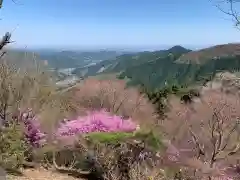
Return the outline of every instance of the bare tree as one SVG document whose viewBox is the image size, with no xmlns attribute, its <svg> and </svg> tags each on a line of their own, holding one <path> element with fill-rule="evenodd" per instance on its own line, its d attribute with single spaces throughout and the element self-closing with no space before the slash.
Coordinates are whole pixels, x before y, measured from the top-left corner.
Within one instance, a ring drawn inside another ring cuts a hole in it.
<svg viewBox="0 0 240 180">
<path fill-rule="evenodd" d="M 2 8 L 3 0 L 0 0 L 0 8 Z"/>
<path fill-rule="evenodd" d="M 83 108 L 95 110 L 101 109 L 105 109 L 110 112 L 116 114 L 120 115 L 127 118 L 132 118 L 133 120 L 137 120 L 138 124 L 144 123 L 144 126 L 151 124 L 156 122 L 157 120 L 154 107 L 144 94 L 141 94 L 137 89 L 131 88 L 126 88 L 126 82 L 119 80 L 104 80 L 88 79 L 83 82 L 77 86 L 76 86 L 70 90 L 75 98 Z"/>
<path fill-rule="evenodd" d="M 168 121 L 163 122 L 163 126 L 168 138 L 174 146 L 171 151 L 172 157 L 167 157 L 170 159 L 177 165 L 181 168 L 187 167 L 187 172 L 188 176 L 201 177 L 203 176 L 212 179 L 222 173 L 226 175 L 230 172 L 229 176 L 240 176 L 235 172 L 233 167 L 230 173 L 231 166 L 239 166 L 239 144 L 240 132 L 239 121 L 240 113 L 239 115 L 240 102 L 235 95 L 225 94 L 220 91 L 208 91 L 202 98 L 202 102 L 195 103 L 189 107 L 189 105 L 183 105 L 174 100 L 171 100 L 172 106 L 172 110 L 168 115 Z M 170 167 L 174 166 L 170 162 Z"/>
<path fill-rule="evenodd" d="M 2 8 L 3 4 L 3 0 L 0 0 L 0 10 Z M 11 1 L 16 4 L 16 1 L 14 0 Z"/>
<path fill-rule="evenodd" d="M 214 1 L 215 6 L 222 12 L 227 15 L 231 17 L 234 22 L 234 23 L 236 27 L 239 27 L 240 23 L 240 19 L 239 12 L 237 9 L 238 6 L 239 8 L 239 5 L 240 1 L 238 0 L 221 0 L 215 3 Z M 212 1 L 214 0 L 210 0 Z"/>
</svg>

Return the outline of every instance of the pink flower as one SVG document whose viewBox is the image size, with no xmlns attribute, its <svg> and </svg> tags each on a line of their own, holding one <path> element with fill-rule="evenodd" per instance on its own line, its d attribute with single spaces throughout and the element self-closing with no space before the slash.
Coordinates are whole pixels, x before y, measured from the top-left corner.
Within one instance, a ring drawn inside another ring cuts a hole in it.
<svg viewBox="0 0 240 180">
<path fill-rule="evenodd" d="M 108 112 L 107 112 L 103 110 L 101 111 L 97 111 L 89 112 L 87 116 L 78 117 L 77 119 L 73 120 L 69 120 L 61 123 L 59 128 L 57 134 L 61 136 L 65 136 L 95 132 L 132 132 L 136 130 L 137 129 L 137 125 L 130 119 L 124 119 L 120 116 L 112 115 Z"/>
<path fill-rule="evenodd" d="M 66 137 L 95 132 L 132 132 L 137 129 L 137 125 L 130 119 L 124 119 L 120 116 L 113 115 L 108 112 L 104 110 L 99 111 L 94 111 L 90 112 L 85 116 L 80 116 L 75 119 L 71 120 L 64 119 L 60 124 L 58 128 L 55 133 L 58 140 L 66 140 Z M 46 135 L 40 129 L 40 125 L 38 117 L 34 115 L 34 114 L 30 108 L 24 112 L 20 114 L 20 120 L 24 123 L 25 127 L 25 134 L 26 138 L 31 145 L 35 147 L 39 147 L 45 141 Z"/>
</svg>

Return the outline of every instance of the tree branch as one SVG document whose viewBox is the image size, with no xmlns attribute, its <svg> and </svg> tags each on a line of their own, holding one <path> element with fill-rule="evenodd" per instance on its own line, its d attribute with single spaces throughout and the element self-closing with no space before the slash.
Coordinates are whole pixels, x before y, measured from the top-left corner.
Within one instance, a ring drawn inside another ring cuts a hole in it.
<svg viewBox="0 0 240 180">
<path fill-rule="evenodd" d="M 237 28 L 240 24 L 240 21 L 239 16 L 237 12 L 237 11 L 234 10 L 234 3 L 240 2 L 236 0 L 225 0 L 221 2 L 227 2 L 225 3 L 229 4 L 230 8 L 229 6 L 230 10 L 228 11 L 227 11 L 222 8 L 221 8 L 219 4 L 215 5 L 220 11 L 227 15 L 232 17 L 233 19 L 234 22 L 235 20 L 235 25 Z"/>
</svg>

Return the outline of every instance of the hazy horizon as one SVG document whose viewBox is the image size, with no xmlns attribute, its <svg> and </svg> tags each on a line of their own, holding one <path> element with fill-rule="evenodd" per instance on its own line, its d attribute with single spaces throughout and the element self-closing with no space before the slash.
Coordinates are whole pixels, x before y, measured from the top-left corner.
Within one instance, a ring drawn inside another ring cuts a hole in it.
<svg viewBox="0 0 240 180">
<path fill-rule="evenodd" d="M 20 50 L 35 51 L 80 51 L 85 52 L 89 51 L 92 52 L 103 51 L 107 51 L 132 52 L 148 51 L 152 51 L 165 50 L 175 46 L 181 46 L 188 49 L 193 50 L 197 50 L 206 48 L 217 45 L 219 44 L 200 45 L 186 45 L 174 44 L 172 45 L 168 45 L 150 46 L 141 46 L 123 47 L 19 47 L 9 46 L 8 49 Z M 237 42 L 233 42 L 231 43 L 235 43 Z"/>
<path fill-rule="evenodd" d="M 9 31 L 13 33 L 12 37 L 15 42 L 10 46 L 15 48 L 48 49 L 123 49 L 146 50 L 156 50 L 160 49 L 164 46 L 170 47 L 176 45 L 181 45 L 188 48 L 198 48 L 208 47 L 212 45 L 236 42 L 240 42 L 240 31 L 233 27 L 233 23 L 230 18 L 221 12 L 208 0 L 187 0 L 183 1 L 175 0 L 155 0 L 141 1 L 133 0 L 129 1 L 125 0 L 118 1 L 106 0 L 73 0 L 69 1 L 65 0 L 53 0 L 49 1 L 45 0 L 17 0 L 14 2 L 6 0 L 3 4 L 3 8 L 0 11 L 0 34 Z"/>
</svg>

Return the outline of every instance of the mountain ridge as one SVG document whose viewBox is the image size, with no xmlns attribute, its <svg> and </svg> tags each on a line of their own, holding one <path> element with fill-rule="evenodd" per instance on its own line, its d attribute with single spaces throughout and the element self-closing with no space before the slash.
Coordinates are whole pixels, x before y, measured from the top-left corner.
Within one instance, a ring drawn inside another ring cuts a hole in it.
<svg viewBox="0 0 240 180">
<path fill-rule="evenodd" d="M 176 56 L 171 59 L 168 57 L 163 57 L 162 60 L 157 60 L 150 63 L 146 63 L 137 67 L 130 67 L 120 74 L 118 78 L 126 78 L 131 79 L 129 83 L 131 85 L 145 84 L 147 86 L 151 88 L 157 88 L 165 86 L 167 81 L 169 85 L 173 84 L 176 85 L 187 86 L 192 84 L 203 83 L 209 79 L 213 78 L 218 72 L 226 71 L 233 72 L 239 72 L 240 68 L 240 61 L 239 50 L 240 44 L 235 44 L 231 43 L 229 44 L 225 44 L 202 49 L 198 51 L 191 51 L 187 53 L 183 53 L 177 58 Z M 195 59 L 190 60 L 186 62 L 186 61 L 178 62 L 183 57 L 193 57 L 199 57 L 200 63 L 196 63 Z M 144 75 L 140 74 L 144 69 Z M 211 58 L 213 57 L 219 57 L 217 58 Z"/>
<path fill-rule="evenodd" d="M 113 73 L 120 72 L 132 66 L 137 66 L 137 65 L 146 63 L 157 59 L 163 57 L 169 56 L 171 53 L 177 56 L 181 55 L 182 53 L 186 53 L 192 51 L 181 46 L 173 46 L 172 48 L 164 50 L 152 51 L 146 51 L 135 53 L 130 53 L 121 55 L 116 57 L 115 60 L 106 60 L 98 63 L 94 66 L 89 67 L 88 69 L 88 73 L 85 74 L 85 76 L 89 76 L 96 75 L 100 68 L 105 68 L 104 73 Z M 82 74 L 80 73 L 83 69 L 86 70 L 85 68 L 79 67 L 80 68 L 76 68 L 73 72 L 75 74 Z"/>
<path fill-rule="evenodd" d="M 235 56 L 236 56 L 240 55 L 240 43 L 230 43 L 226 44 L 222 44 L 213 46 L 195 51 L 192 51 L 186 54 L 183 54 L 177 61 L 177 62 L 182 63 L 187 63 L 192 62 L 190 63 L 195 63 L 200 64 L 198 63 L 203 63 L 208 60 L 215 60 L 222 57 Z"/>
<path fill-rule="evenodd" d="M 80 63 L 77 55 L 81 54 L 85 58 L 92 53 L 86 52 L 63 51 L 57 54 L 49 52 L 46 53 L 54 63 L 59 63 L 58 56 L 70 70 L 69 66 L 73 67 L 73 71 L 71 70 L 72 74 L 77 76 L 80 78 L 85 78 L 92 76 L 107 74 L 117 74 L 117 78 L 123 79 L 127 77 L 129 85 L 135 85 L 144 84 L 152 88 L 159 88 L 165 86 L 166 84 L 176 84 L 185 86 L 194 83 L 202 83 L 207 79 L 212 78 L 218 71 L 226 71 L 235 72 L 240 70 L 240 44 L 236 43 L 230 43 L 210 47 L 194 51 L 185 48 L 179 45 L 174 46 L 168 49 L 155 51 L 148 51 L 129 53 L 117 55 L 117 52 L 100 51 L 92 54 L 96 55 L 95 61 L 87 61 L 80 64 L 78 68 L 75 63 Z M 28 54 L 28 58 L 31 58 L 31 53 L 15 52 L 9 52 L 8 59 L 24 59 L 25 55 Z M 37 56 L 37 60 L 41 61 L 45 60 L 41 56 Z M 98 60 L 99 56 L 108 58 L 105 60 Z M 105 57 L 106 54 L 112 56 L 109 58 Z M 68 59 L 65 58 L 67 54 Z M 60 70 L 64 72 L 64 69 Z"/>
</svg>

